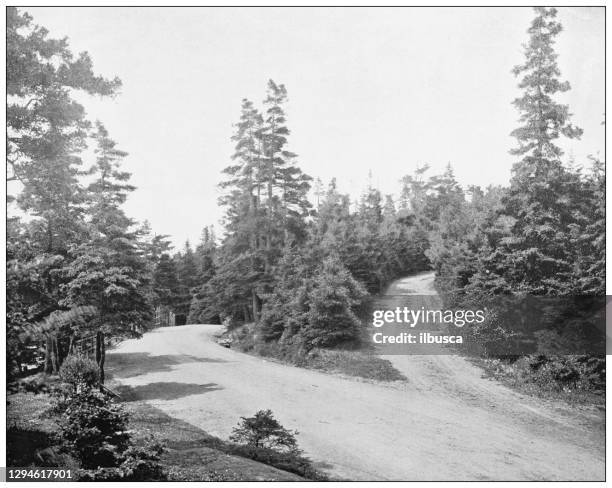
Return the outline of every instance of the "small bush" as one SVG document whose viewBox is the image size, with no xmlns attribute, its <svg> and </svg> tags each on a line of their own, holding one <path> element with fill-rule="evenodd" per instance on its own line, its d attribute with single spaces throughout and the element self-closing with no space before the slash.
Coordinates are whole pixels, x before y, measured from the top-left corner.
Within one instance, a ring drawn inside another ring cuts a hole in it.
<svg viewBox="0 0 612 488">
<path fill-rule="evenodd" d="M 310 460 L 302 456 L 302 452 L 298 447 L 296 436 L 298 432 L 285 429 L 274 417 L 271 410 L 259 410 L 253 417 L 243 418 L 230 437 L 230 441 L 235 442 L 230 451 L 233 454 L 249 458 L 304 477 L 309 479 L 320 480 L 326 479 L 323 475 L 315 470 Z"/>
<path fill-rule="evenodd" d="M 539 354 L 510 359 L 506 358 L 488 359 L 481 360 L 481 364 L 490 375 L 526 392 L 539 396 L 560 395 L 570 401 L 599 403 L 604 398 L 605 390 L 605 358 L 597 356 L 550 356 Z"/>
<path fill-rule="evenodd" d="M 67 447 L 75 453 L 80 461 L 83 468 L 90 469 L 95 469 L 99 467 L 115 467 L 117 463 L 117 454 L 124 451 L 128 448 L 130 441 L 127 431 L 127 414 L 118 406 L 101 393 L 93 390 L 86 391 L 74 394 L 61 402 L 64 410 L 60 424 L 61 436 Z"/>
<path fill-rule="evenodd" d="M 7 391 L 12 394 L 17 393 L 30 393 L 37 394 L 50 393 L 57 382 L 57 378 L 48 375 L 44 373 L 39 373 L 37 374 L 20 379 L 7 385 Z"/>
<path fill-rule="evenodd" d="M 163 445 L 151 441 L 143 446 L 130 445 L 124 452 L 117 456 L 118 466 L 114 467 L 98 467 L 97 469 L 81 470 L 78 473 L 79 481 L 120 481 L 131 482 L 158 481 L 166 479 L 166 475 L 160 463 L 160 457 L 164 450 Z"/>
<path fill-rule="evenodd" d="M 279 451 L 298 452 L 296 436 L 299 432 L 286 430 L 273 416 L 271 410 L 259 410 L 252 418 L 241 417 L 242 421 L 233 431 L 230 440 L 237 443 L 258 448 L 263 448 L 274 449 Z"/>
<path fill-rule="evenodd" d="M 100 378 L 99 369 L 97 363 L 93 360 L 85 356 L 79 354 L 68 356 L 60 368 L 59 373 L 60 379 L 65 383 L 71 386 L 75 392 L 98 385 Z"/>
<path fill-rule="evenodd" d="M 135 445 L 127 430 L 128 417 L 124 410 L 107 396 L 92 388 L 60 396 L 56 410 L 61 414 L 60 427 L 60 434 L 64 447 L 78 459 L 83 469 L 79 472 L 79 480 L 102 481 L 144 481 L 165 479 L 159 459 L 164 447 L 160 444 L 150 441 L 140 446 Z"/>
</svg>

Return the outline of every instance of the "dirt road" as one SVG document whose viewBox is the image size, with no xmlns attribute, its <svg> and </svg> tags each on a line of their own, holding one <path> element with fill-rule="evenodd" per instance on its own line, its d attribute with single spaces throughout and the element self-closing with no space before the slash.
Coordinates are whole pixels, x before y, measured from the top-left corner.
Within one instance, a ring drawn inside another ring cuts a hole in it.
<svg viewBox="0 0 612 488">
<path fill-rule="evenodd" d="M 126 341 L 109 355 L 108 364 L 115 377 L 131 388 L 133 397 L 142 399 L 169 414 L 226 440 L 240 417 L 251 415 L 257 410 L 270 408 L 285 427 L 299 430 L 298 442 L 309 457 L 332 476 L 353 480 L 604 480 L 604 435 L 603 412 L 579 410 L 541 402 L 518 394 L 493 381 L 481 378 L 481 371 L 461 358 L 453 356 L 388 356 L 394 365 L 408 378 L 407 382 L 382 384 L 341 377 L 283 365 L 226 349 L 216 344 L 213 336 L 222 329 L 213 325 L 191 325 L 154 330 L 139 340 Z M 397 281 L 390 289 L 393 295 L 433 292 L 431 274 Z"/>
</svg>

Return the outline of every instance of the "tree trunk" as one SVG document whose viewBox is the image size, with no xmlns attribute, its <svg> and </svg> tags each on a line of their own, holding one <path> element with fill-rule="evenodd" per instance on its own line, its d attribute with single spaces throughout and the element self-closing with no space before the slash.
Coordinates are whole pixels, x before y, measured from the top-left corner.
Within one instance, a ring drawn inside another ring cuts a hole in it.
<svg viewBox="0 0 612 488">
<path fill-rule="evenodd" d="M 259 299 L 254 288 L 252 290 L 252 304 L 253 318 L 254 322 L 258 322 L 259 320 L 259 310 L 260 312 L 259 303 Z"/>
<path fill-rule="evenodd" d="M 51 338 L 51 354 L 52 370 L 54 374 L 59 373 L 59 354 L 57 336 L 53 335 Z"/>
<path fill-rule="evenodd" d="M 105 348 L 104 333 L 99 330 L 96 335 L 96 350 L 95 355 L 97 364 L 98 364 L 100 380 L 100 384 L 104 384 L 104 372 L 105 352 Z"/>
<path fill-rule="evenodd" d="M 49 218 L 47 221 L 47 252 L 51 253 L 53 249 L 53 235 L 51 219 Z"/>
<path fill-rule="evenodd" d="M 249 307 L 247 305 L 243 305 L 243 315 L 245 323 L 248 323 L 252 321 L 252 318 Z"/>
<path fill-rule="evenodd" d="M 45 357 L 44 372 L 48 374 L 53 373 L 52 354 L 53 354 L 52 348 L 53 350 L 51 335 L 46 335 L 45 344 Z"/>
</svg>

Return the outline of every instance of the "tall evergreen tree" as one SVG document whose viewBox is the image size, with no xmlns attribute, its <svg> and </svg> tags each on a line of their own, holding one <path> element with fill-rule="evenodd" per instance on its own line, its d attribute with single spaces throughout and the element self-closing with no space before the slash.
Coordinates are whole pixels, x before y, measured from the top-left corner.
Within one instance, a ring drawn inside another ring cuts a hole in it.
<svg viewBox="0 0 612 488">
<path fill-rule="evenodd" d="M 149 265 L 141 249 L 138 231 L 134 229 L 134 222 L 125 215 L 122 205 L 134 188 L 129 182 L 130 174 L 121 170 L 120 163 L 128 154 L 118 149 L 103 125 L 99 122 L 94 136 L 96 143 L 96 162 L 87 173 L 94 178 L 87 189 L 87 212 L 90 217 L 88 223 L 89 239 L 71 247 L 70 254 L 73 259 L 63 270 L 63 275 L 69 280 L 63 288 L 66 295 L 61 303 L 70 307 L 85 305 L 97 307 L 98 316 L 88 324 L 87 328 L 97 330 L 99 334 L 110 334 L 121 337 L 137 337 L 149 327 L 151 315 Z M 104 352 L 102 348 L 97 354 L 103 376 Z"/>
<path fill-rule="evenodd" d="M 224 278 L 232 281 L 232 300 L 238 299 L 237 307 L 231 307 L 241 315 L 255 321 L 259 319 L 262 297 L 271 290 L 273 279 L 273 268 L 281 255 L 285 245 L 304 240 L 306 236 L 305 218 L 310 205 L 306 196 L 310 186 L 309 179 L 295 164 L 295 155 L 286 149 L 288 131 L 283 107 L 287 94 L 285 87 L 270 81 L 268 85 L 268 95 L 264 102 L 266 109 L 265 117 L 259 114 L 250 101 L 243 99 L 241 117 L 233 139 L 236 143 L 233 164 L 224 170 L 228 178 L 220 185 L 226 191 L 219 202 L 226 207 L 225 223 L 227 235 L 223 242 L 223 250 L 219 254 L 218 269 L 211 286 L 220 286 Z"/>
<path fill-rule="evenodd" d="M 578 138 L 583 131 L 571 125 L 569 108 L 554 100 L 554 95 L 569 90 L 569 83 L 559 80 L 560 73 L 553 48 L 556 36 L 561 32 L 562 26 L 556 19 L 557 10 L 536 7 L 536 16 L 528 30 L 530 38 L 525 48 L 525 63 L 514 68 L 515 75 L 522 76 L 519 86 L 525 93 L 513 102 L 520 112 L 522 125 L 511 134 L 518 140 L 518 146 L 510 152 L 523 158 L 514 165 L 510 188 L 502 202 L 499 227 L 507 227 L 507 234 L 497 241 L 492 236 L 488 241 L 493 248 L 490 254 L 481 256 L 483 269 L 478 275 L 480 282 L 495 291 L 521 291 L 536 294 L 567 294 L 576 290 L 576 277 L 574 273 L 574 263 L 577 257 L 570 229 L 580 223 L 576 208 L 577 188 L 580 184 L 578 175 L 567 170 L 561 162 L 562 150 L 554 143 L 559 137 Z"/>
<path fill-rule="evenodd" d="M 121 85 L 118 79 L 108 80 L 93 73 L 91 59 L 87 53 L 82 53 L 76 58 L 70 50 L 66 39 L 49 39 L 47 29 L 34 24 L 31 16 L 13 7 L 7 7 L 7 116 L 7 181 L 19 181 L 23 187 L 17 201 L 22 210 L 38 218 L 41 247 L 46 253 L 66 252 L 67 243 L 81 238 L 79 225 L 82 220 L 83 193 L 78 181 L 78 170 L 81 160 L 79 153 L 83 150 L 90 125 L 82 105 L 75 100 L 72 92 L 83 92 L 91 95 L 112 96 Z"/>
<path fill-rule="evenodd" d="M 67 39 L 49 39 L 47 29 L 34 24 L 31 16 L 10 6 L 7 10 L 7 144 L 7 182 L 17 182 L 19 192 L 16 202 L 20 209 L 33 219 L 22 227 L 22 232 L 11 236 L 15 241 L 9 247 L 32 251 L 15 253 L 8 264 L 15 287 L 11 295 L 12 313 L 6 317 L 14 331 L 26 324 L 49 318 L 51 314 L 72 306 L 73 300 L 66 296 L 66 287 L 71 287 L 70 279 L 63 272 L 73 264 L 76 247 L 91 236 L 87 215 L 90 196 L 79 180 L 82 153 L 91 127 L 83 107 L 77 100 L 75 93 L 104 96 L 113 96 L 121 84 L 118 79 L 108 80 L 94 73 L 91 59 L 86 52 L 76 56 L 70 50 Z M 55 352 L 47 347 L 47 360 L 53 355 L 56 370 L 70 343 L 57 335 L 75 333 L 70 327 L 59 327 L 45 333 L 54 345 Z"/>
<path fill-rule="evenodd" d="M 311 206 L 307 198 L 312 178 L 304 174 L 295 163 L 296 154 L 286 149 L 289 130 L 286 125 L 286 116 L 283 107 L 287 99 L 287 91 L 284 85 L 278 85 L 273 81 L 269 79 L 267 96 L 264 102 L 266 110 L 264 123 L 261 134 L 263 142 L 264 170 L 264 176 L 267 198 L 266 206 L 267 210 L 266 235 L 267 266 L 270 266 L 289 239 L 301 239 L 305 237 L 303 220 Z"/>
<path fill-rule="evenodd" d="M 177 264 L 179 284 L 179 295 L 176 307 L 177 320 L 181 322 L 186 321 L 188 317 L 193 295 L 196 293 L 196 289 L 198 282 L 198 272 L 196 258 L 189 241 L 186 241 L 184 249 L 177 257 Z"/>
<path fill-rule="evenodd" d="M 180 284 L 176 264 L 172 257 L 167 253 L 162 253 L 153 273 L 153 288 L 157 298 L 158 303 L 174 310 L 179 300 L 180 292 Z"/>
<path fill-rule="evenodd" d="M 546 171 L 548 165 L 543 163 L 558 162 L 563 152 L 554 142 L 562 135 L 570 139 L 580 137 L 583 131 L 570 123 L 569 106 L 558 103 L 553 97 L 558 93 L 567 92 L 570 88 L 569 82 L 559 80 L 560 72 L 557 62 L 557 55 L 554 50 L 555 39 L 562 30 L 561 24 L 556 20 L 557 10 L 553 8 L 535 7 L 536 16 L 528 29 L 529 41 L 524 47 L 525 62 L 512 68 L 515 76 L 523 76 L 518 86 L 525 91 L 522 96 L 514 100 L 514 104 L 521 113 L 520 120 L 522 125 L 511 133 L 518 140 L 518 146 L 510 153 L 524 157 L 521 166 L 522 172 L 536 171 L 536 175 Z"/>
</svg>

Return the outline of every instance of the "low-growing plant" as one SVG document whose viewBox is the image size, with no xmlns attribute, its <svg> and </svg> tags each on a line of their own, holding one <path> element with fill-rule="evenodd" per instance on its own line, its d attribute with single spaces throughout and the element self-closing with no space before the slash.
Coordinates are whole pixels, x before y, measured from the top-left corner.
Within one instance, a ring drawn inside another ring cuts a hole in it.
<svg viewBox="0 0 612 488">
<path fill-rule="evenodd" d="M 230 453 L 249 458 L 304 477 L 315 480 L 326 480 L 325 476 L 314 468 L 310 460 L 302 455 L 302 451 L 298 447 L 296 436 L 299 432 L 286 429 L 274 418 L 272 410 L 259 410 L 253 417 L 242 417 L 240 423 L 233 431 L 229 441 L 236 443 L 231 448 Z"/>
<path fill-rule="evenodd" d="M 73 366 L 78 363 L 74 361 L 64 378 L 71 381 L 65 388 L 57 388 L 56 393 L 57 400 L 55 410 L 60 416 L 60 429 L 59 436 L 65 450 L 73 455 L 80 462 L 79 480 L 90 481 L 145 481 L 166 479 L 160 461 L 160 456 L 164 449 L 163 445 L 152 440 L 136 445 L 128 430 L 128 414 L 108 396 L 96 389 L 92 374 L 81 376 L 74 371 Z"/>
<path fill-rule="evenodd" d="M 266 448 L 281 451 L 298 452 L 296 436 L 298 432 L 285 429 L 274 417 L 272 411 L 268 409 L 259 411 L 252 417 L 241 417 L 242 421 L 233 430 L 230 440 L 237 443 L 258 448 Z"/>
<path fill-rule="evenodd" d="M 99 467 L 114 467 L 118 465 L 117 455 L 124 452 L 130 446 L 130 439 L 127 429 L 127 414 L 103 394 L 92 389 L 88 389 L 72 395 L 62 401 L 63 412 L 60 424 L 62 438 L 66 446 L 76 454 L 83 468 L 90 469 L 95 469 Z"/>
<path fill-rule="evenodd" d="M 98 385 L 100 379 L 99 368 L 95 361 L 83 355 L 75 354 L 66 358 L 59 370 L 59 374 L 61 381 L 71 386 L 74 392 L 76 392 L 93 387 Z"/>
<path fill-rule="evenodd" d="M 160 462 L 160 457 L 164 450 L 163 445 L 153 441 L 149 441 L 145 445 L 141 446 L 130 445 L 125 451 L 117 455 L 116 463 L 120 463 L 115 467 L 99 467 L 95 469 L 83 470 L 79 470 L 78 475 L 79 481 L 128 481 L 133 482 L 138 481 L 142 482 L 147 481 L 160 481 L 166 479 L 166 475 Z"/>
</svg>

